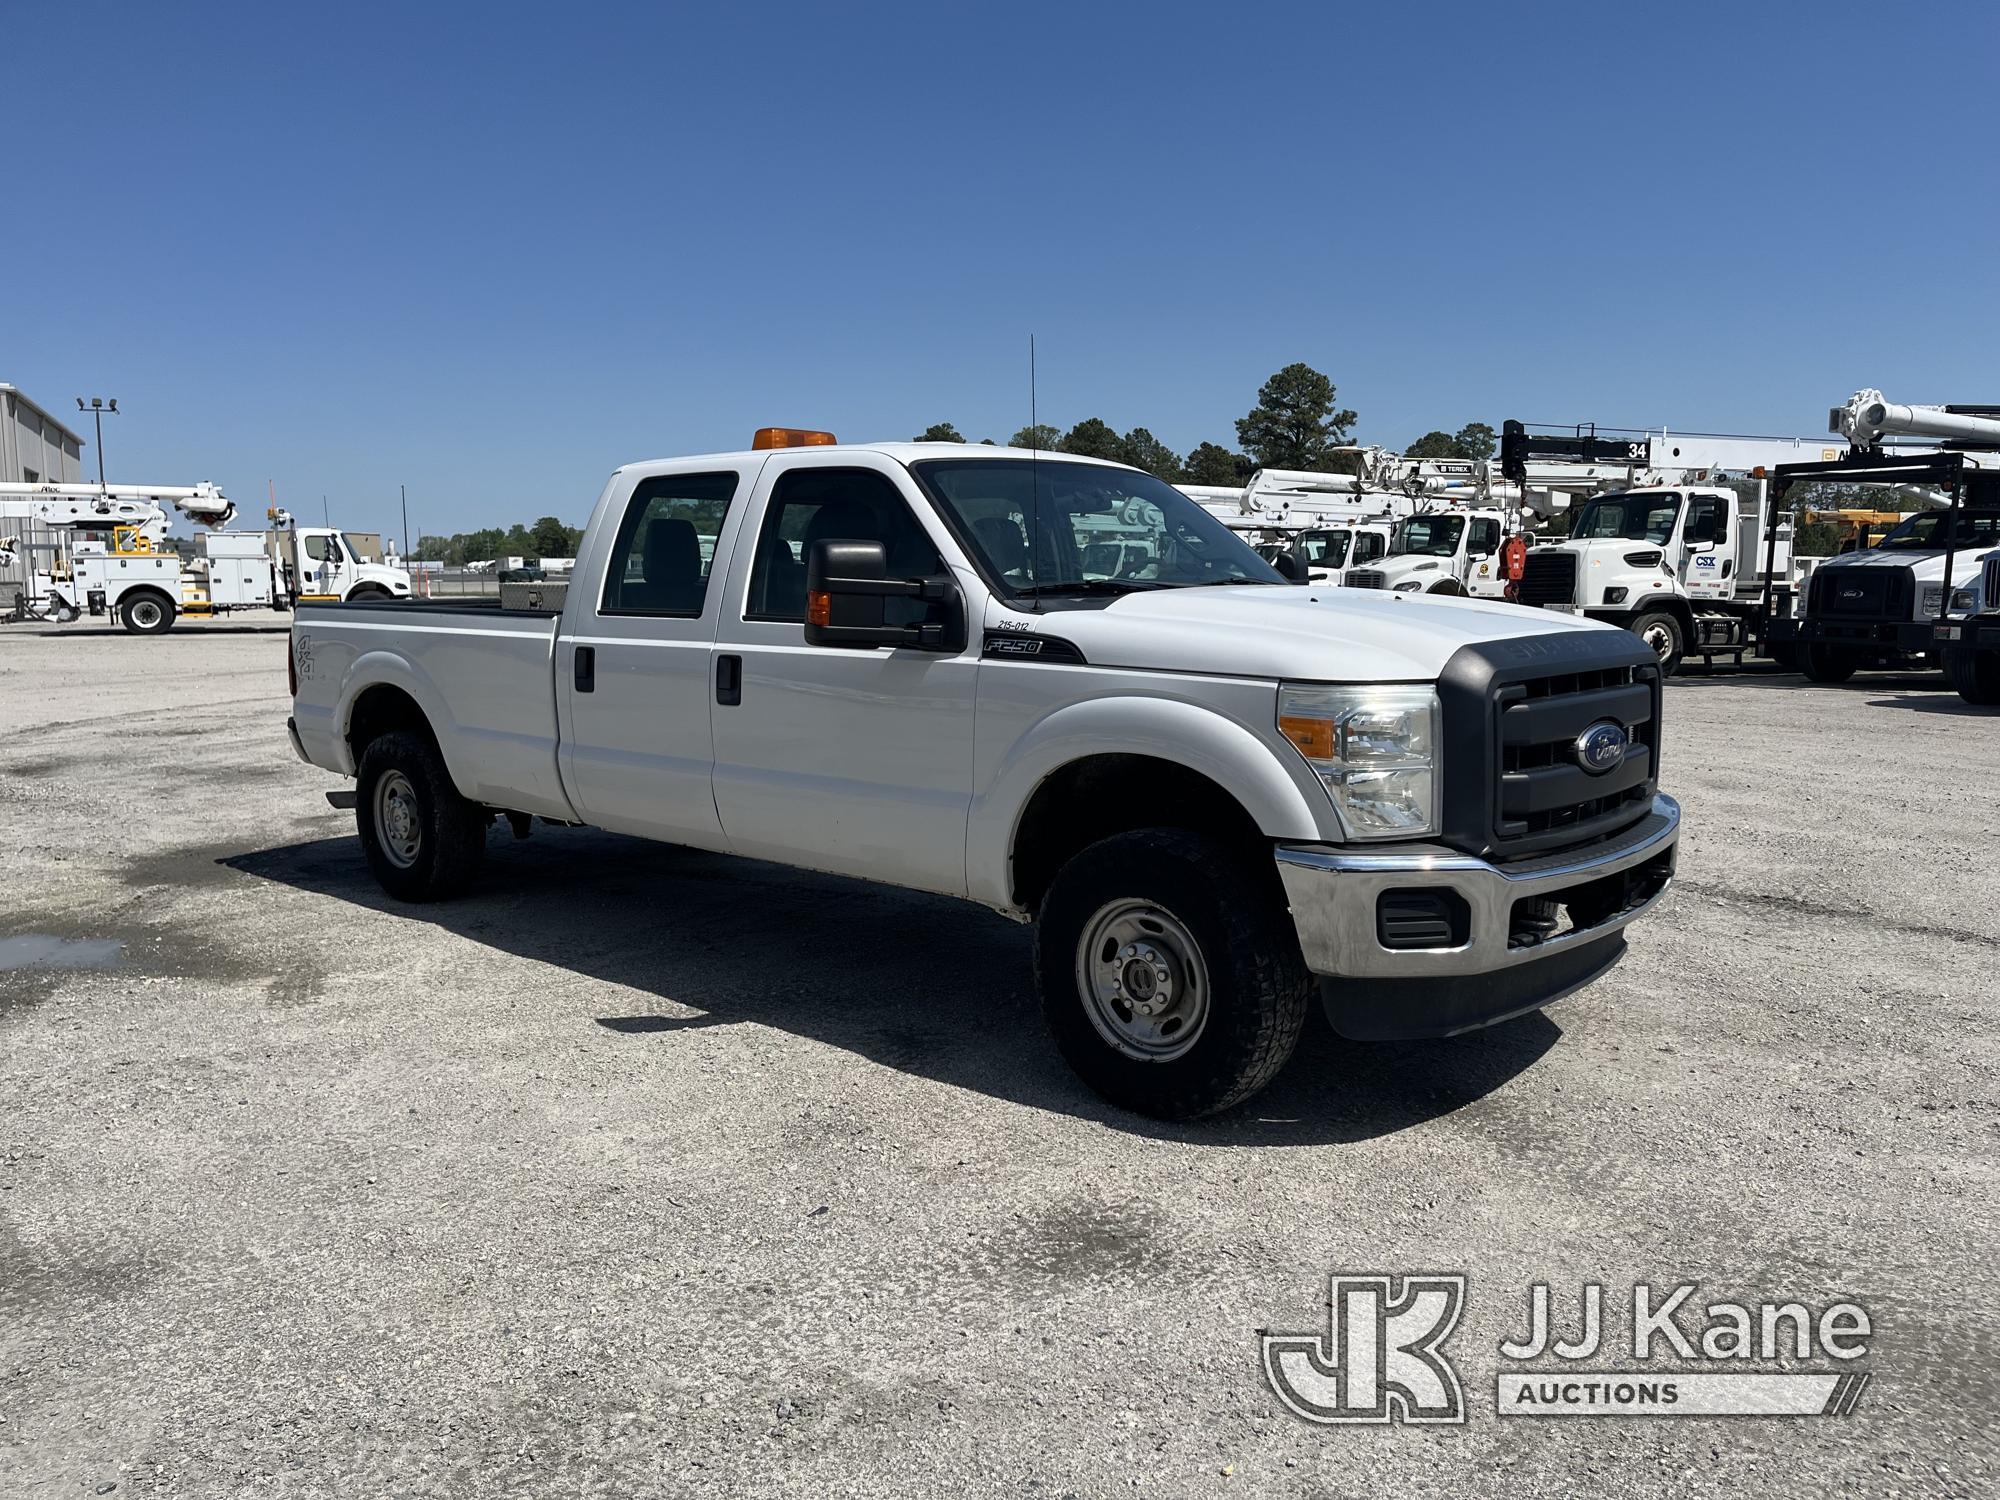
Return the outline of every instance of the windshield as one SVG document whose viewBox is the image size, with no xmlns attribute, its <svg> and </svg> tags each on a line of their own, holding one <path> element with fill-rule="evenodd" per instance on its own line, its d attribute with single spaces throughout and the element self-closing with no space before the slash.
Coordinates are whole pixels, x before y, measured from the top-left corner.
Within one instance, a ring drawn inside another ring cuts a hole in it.
<svg viewBox="0 0 2000 1500">
<path fill-rule="evenodd" d="M 1397 523 L 1390 548 L 1392 555 L 1421 555 L 1450 556 L 1455 553 L 1466 519 L 1461 515 L 1429 514 L 1409 517 Z"/>
<path fill-rule="evenodd" d="M 1576 539 L 1619 539 L 1664 545 L 1672 535 L 1680 504 L 1678 492 L 1648 494 L 1624 494 L 1599 497 L 1584 504 L 1576 515 L 1569 535 Z"/>
<path fill-rule="evenodd" d="M 1331 568 L 1341 568 L 1345 563 L 1352 535 L 1344 530 L 1305 532 L 1298 538 L 1298 546 L 1309 565 Z"/>
<path fill-rule="evenodd" d="M 1990 546 L 2000 541 L 2000 512 L 1959 512 L 1956 526 L 1949 526 L 1950 511 L 1932 510 L 1910 515 L 1890 531 L 1876 545 L 1883 550 L 1942 550 L 1947 547 Z"/>
<path fill-rule="evenodd" d="M 1243 582 L 1283 584 L 1286 580 L 1250 546 L 1180 491 L 1153 476 L 1132 470 L 1074 462 L 968 459 L 921 461 L 911 467 L 961 539 L 1006 592 L 1055 593 L 1071 588 L 1102 592 Z"/>
</svg>

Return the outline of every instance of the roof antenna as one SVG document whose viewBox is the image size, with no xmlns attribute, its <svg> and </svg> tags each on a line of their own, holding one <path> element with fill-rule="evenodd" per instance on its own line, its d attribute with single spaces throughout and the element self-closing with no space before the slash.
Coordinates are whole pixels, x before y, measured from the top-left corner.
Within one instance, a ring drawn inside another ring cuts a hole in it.
<svg viewBox="0 0 2000 1500">
<path fill-rule="evenodd" d="M 1029 429 L 1031 458 L 1031 495 L 1030 520 L 1032 532 L 1029 549 L 1029 580 L 1031 586 L 1039 582 L 1039 555 L 1042 544 L 1038 466 L 1040 435 L 1038 419 L 1035 335 L 1030 334 L 1030 396 L 1031 418 Z M 1041 610 L 1039 595 L 1035 595 L 1035 608 Z"/>
</svg>

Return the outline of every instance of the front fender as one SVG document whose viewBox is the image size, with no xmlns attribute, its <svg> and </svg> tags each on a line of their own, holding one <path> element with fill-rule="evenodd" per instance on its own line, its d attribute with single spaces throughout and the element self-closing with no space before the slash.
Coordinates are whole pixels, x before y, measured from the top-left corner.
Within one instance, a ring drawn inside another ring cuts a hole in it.
<svg viewBox="0 0 2000 1500">
<path fill-rule="evenodd" d="M 1303 760 L 1264 740 L 1239 721 L 1213 709 L 1182 700 L 1134 694 L 1090 699 L 1060 708 L 1034 723 L 1001 757 L 992 783 L 973 799 L 968 816 L 967 879 L 971 898 L 1005 910 L 1012 907 L 1011 859 L 1016 832 L 1036 789 L 1061 767 L 1094 755 L 1139 755 L 1169 761 L 1201 774 L 1235 797 L 1265 835 L 1275 840 L 1336 843 L 1344 837 L 1329 798 Z"/>
</svg>

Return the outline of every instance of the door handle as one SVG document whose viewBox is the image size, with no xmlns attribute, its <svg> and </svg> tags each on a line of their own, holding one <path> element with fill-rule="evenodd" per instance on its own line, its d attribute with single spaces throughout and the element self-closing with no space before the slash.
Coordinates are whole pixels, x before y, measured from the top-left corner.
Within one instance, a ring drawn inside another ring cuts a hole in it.
<svg viewBox="0 0 2000 1500">
<path fill-rule="evenodd" d="M 716 701 L 720 706 L 740 706 L 742 691 L 742 659 L 739 655 L 726 654 L 717 657 L 716 678 Z"/>
<path fill-rule="evenodd" d="M 579 646 L 575 648 L 573 665 L 575 691 L 583 693 L 594 692 L 594 682 L 595 650 L 590 646 Z"/>
</svg>

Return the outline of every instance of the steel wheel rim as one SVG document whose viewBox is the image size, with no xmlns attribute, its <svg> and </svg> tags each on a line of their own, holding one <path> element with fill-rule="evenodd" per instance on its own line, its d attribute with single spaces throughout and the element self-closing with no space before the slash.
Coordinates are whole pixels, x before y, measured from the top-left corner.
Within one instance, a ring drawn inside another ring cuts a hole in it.
<svg viewBox="0 0 2000 1500">
<path fill-rule="evenodd" d="M 133 607 L 133 616 L 136 624 L 149 628 L 157 623 L 161 617 L 160 607 L 150 600 L 138 600 Z"/>
<path fill-rule="evenodd" d="M 373 818 L 378 841 L 387 859 L 396 867 L 406 869 L 414 864 L 421 848 L 421 828 L 417 795 L 411 781 L 399 770 L 389 770 L 377 781 L 373 801 Z"/>
<path fill-rule="evenodd" d="M 1089 1019 L 1102 1040 L 1123 1056 L 1150 1062 L 1169 1062 L 1183 1056 L 1201 1039 L 1210 1012 L 1211 987 L 1205 960 L 1193 935 L 1181 921 L 1155 902 L 1123 897 L 1102 906 L 1085 925 L 1075 957 L 1077 989 Z"/>
<path fill-rule="evenodd" d="M 1641 637 L 1655 653 L 1656 657 L 1662 662 L 1667 661 L 1672 649 L 1672 633 L 1666 625 L 1656 624 L 1647 629 Z"/>
</svg>

